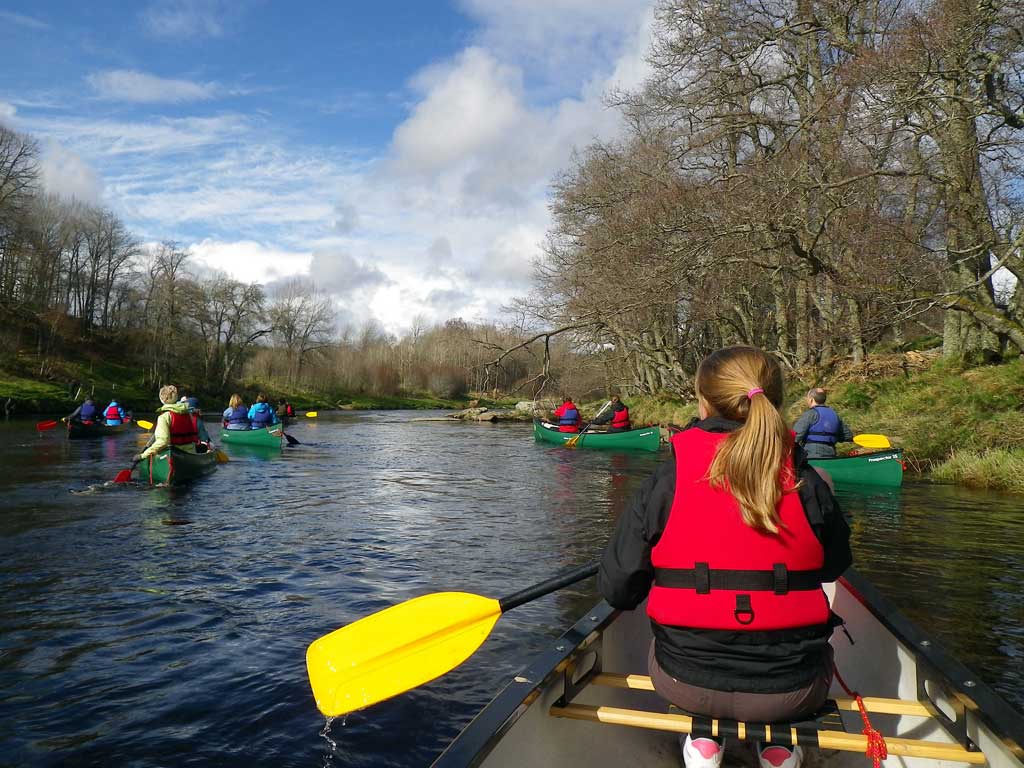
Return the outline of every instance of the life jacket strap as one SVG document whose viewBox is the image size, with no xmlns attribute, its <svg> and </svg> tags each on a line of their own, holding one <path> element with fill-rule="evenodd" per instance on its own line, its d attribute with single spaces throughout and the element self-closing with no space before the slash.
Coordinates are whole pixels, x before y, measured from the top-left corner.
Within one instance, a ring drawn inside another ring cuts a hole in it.
<svg viewBox="0 0 1024 768">
<path fill-rule="evenodd" d="M 707 563 L 695 563 L 694 569 L 655 568 L 655 586 L 678 589 L 693 589 L 699 594 L 708 594 L 713 590 L 744 591 L 766 591 L 781 595 L 794 591 L 810 591 L 819 589 L 823 583 L 821 570 L 789 571 L 784 563 L 774 564 L 772 570 L 754 570 L 710 569 Z"/>
</svg>

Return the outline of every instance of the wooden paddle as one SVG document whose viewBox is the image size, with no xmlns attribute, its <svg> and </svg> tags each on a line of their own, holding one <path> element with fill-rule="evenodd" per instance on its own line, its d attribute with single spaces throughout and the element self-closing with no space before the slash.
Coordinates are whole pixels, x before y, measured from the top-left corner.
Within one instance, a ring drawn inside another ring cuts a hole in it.
<svg viewBox="0 0 1024 768">
<path fill-rule="evenodd" d="M 500 615 L 504 612 L 596 574 L 597 563 L 573 570 L 498 600 L 463 592 L 441 592 L 414 598 L 366 617 L 315 640 L 307 649 L 306 658 L 308 675 L 318 709 L 326 716 L 333 717 L 366 707 L 409 690 L 443 675 L 469 658 L 487 637 Z"/>
<path fill-rule="evenodd" d="M 593 423 L 611 403 L 609 400 L 598 412 L 591 421 L 587 423 L 582 431 L 564 444 L 567 447 L 576 447 L 580 439 Z"/>
<path fill-rule="evenodd" d="M 884 435 L 878 434 L 860 434 L 853 437 L 853 442 L 862 447 L 874 449 L 880 449 L 891 448 L 892 444 L 888 438 Z"/>
<path fill-rule="evenodd" d="M 56 427 L 59 422 L 55 420 L 51 420 L 47 421 L 38 422 L 36 426 L 37 431 L 46 431 L 52 429 Z"/>
</svg>

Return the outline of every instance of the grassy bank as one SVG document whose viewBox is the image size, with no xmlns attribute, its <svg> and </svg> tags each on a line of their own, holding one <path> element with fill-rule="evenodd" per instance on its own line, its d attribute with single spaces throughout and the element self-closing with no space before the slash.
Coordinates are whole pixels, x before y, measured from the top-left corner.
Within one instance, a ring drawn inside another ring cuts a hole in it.
<svg viewBox="0 0 1024 768">
<path fill-rule="evenodd" d="M 910 469 L 938 480 L 975 487 L 1024 492 L 1024 361 L 1018 359 L 1003 364 L 964 368 L 939 360 L 922 370 L 881 377 L 846 367 L 839 378 L 820 382 L 830 391 L 828 404 L 835 408 L 856 433 L 882 433 L 903 449 Z M 694 404 L 660 397 L 626 398 L 635 423 L 684 424 L 696 413 Z M 803 399 L 810 382 L 791 376 L 787 394 L 787 415 L 793 422 L 804 408 Z"/>
</svg>

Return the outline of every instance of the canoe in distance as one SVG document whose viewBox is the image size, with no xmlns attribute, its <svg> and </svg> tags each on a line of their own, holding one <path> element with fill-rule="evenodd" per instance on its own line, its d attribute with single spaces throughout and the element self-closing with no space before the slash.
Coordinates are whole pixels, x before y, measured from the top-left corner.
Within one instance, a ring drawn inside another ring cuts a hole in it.
<svg viewBox="0 0 1024 768">
<path fill-rule="evenodd" d="M 283 424 L 272 425 L 272 426 L 260 429 L 236 430 L 222 429 L 220 436 L 221 442 L 227 445 L 242 445 L 267 448 L 281 448 L 284 439 Z"/>
<path fill-rule="evenodd" d="M 107 426 L 103 421 L 83 422 L 70 419 L 67 423 L 67 435 L 69 439 L 81 439 L 94 438 L 124 433 L 132 428 L 132 421 L 126 420 L 118 425 Z"/>
<path fill-rule="evenodd" d="M 652 632 L 644 608 L 619 613 L 602 601 L 530 663 L 471 722 L 434 763 L 434 768 L 550 766 L 561 768 L 617 768 L 621 766 L 680 767 L 678 735 L 694 728 L 711 728 L 729 734 L 742 732 L 735 722 L 693 718 L 674 710 L 651 690 L 646 664 Z M 895 609 L 866 579 L 851 571 L 835 584 L 825 585 L 835 611 L 844 618 L 854 644 L 838 629 L 832 638 L 837 667 L 850 688 L 864 696 L 872 725 L 885 735 L 891 768 L 950 768 L 954 765 L 986 764 L 992 768 L 1021 768 L 1024 763 L 1024 718 L 983 682 Z M 798 730 L 772 725 L 775 742 L 793 737 L 805 747 L 806 768 L 867 768 L 872 762 L 864 756 L 863 722 L 854 701 L 834 682 L 830 695 L 836 705 L 818 721 L 800 724 Z M 728 737 L 725 758 L 730 765 L 758 766 L 752 743 Z M 764 724 L 745 724 L 741 730 L 755 739 L 764 735 Z"/>
<path fill-rule="evenodd" d="M 560 432 L 557 426 L 535 418 L 534 423 L 534 436 L 536 441 L 559 445 L 563 445 L 573 438 L 579 436 L 576 446 L 580 448 L 590 448 L 612 450 L 636 450 L 657 451 L 661 444 L 660 428 L 656 425 L 616 433 L 588 431 L 581 436 L 577 433 L 568 433 Z"/>
</svg>

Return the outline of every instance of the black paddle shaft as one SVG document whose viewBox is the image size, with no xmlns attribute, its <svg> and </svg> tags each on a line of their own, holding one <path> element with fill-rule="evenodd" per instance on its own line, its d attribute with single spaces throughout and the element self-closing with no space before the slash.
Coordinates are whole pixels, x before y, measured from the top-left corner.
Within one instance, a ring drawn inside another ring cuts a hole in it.
<svg viewBox="0 0 1024 768">
<path fill-rule="evenodd" d="M 598 570 L 598 563 L 593 563 L 560 575 L 498 600 L 500 608 L 503 613 L 514 608 L 567 586 L 583 580 L 596 574 Z"/>
</svg>

